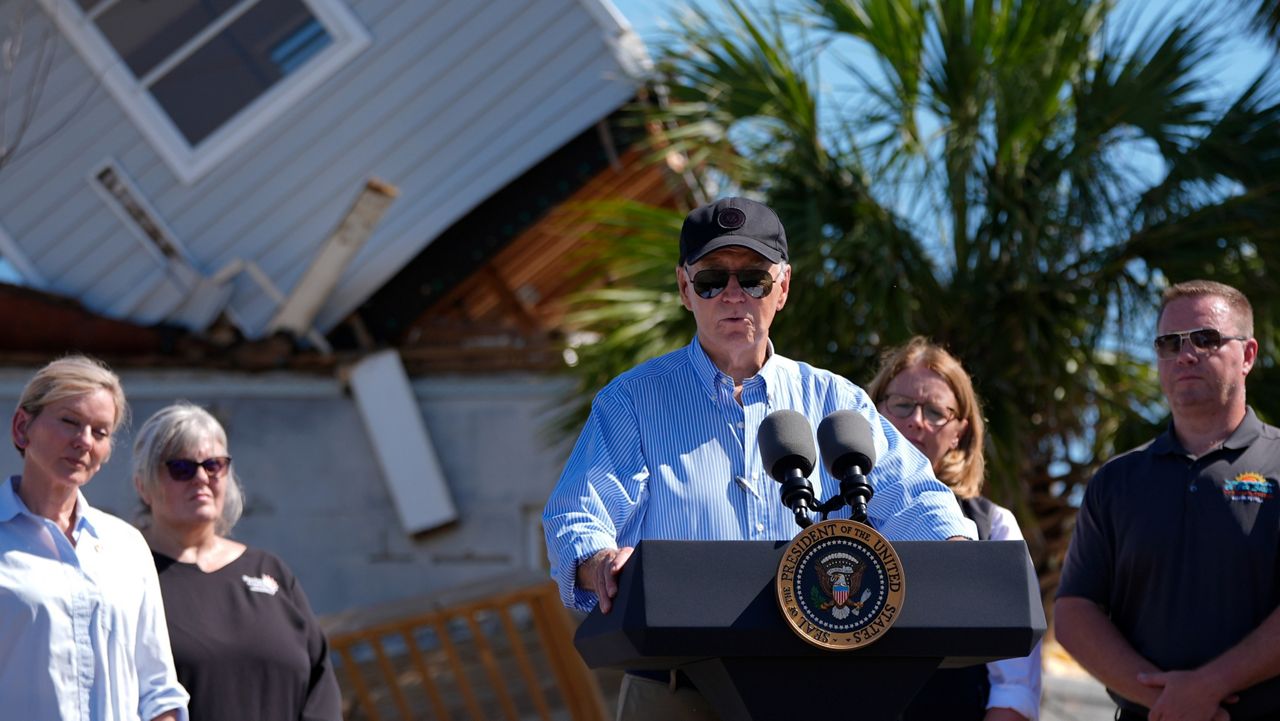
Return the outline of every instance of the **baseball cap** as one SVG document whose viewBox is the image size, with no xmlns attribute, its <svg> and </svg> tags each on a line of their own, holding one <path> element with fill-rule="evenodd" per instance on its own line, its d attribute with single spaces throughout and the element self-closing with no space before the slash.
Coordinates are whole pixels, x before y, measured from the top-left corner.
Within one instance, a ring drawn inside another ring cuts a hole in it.
<svg viewBox="0 0 1280 721">
<path fill-rule="evenodd" d="M 753 250 L 774 263 L 785 262 L 788 256 L 788 247 L 784 229 L 776 213 L 764 204 L 741 197 L 728 197 L 694 209 L 685 219 L 680 236 L 680 265 L 693 263 L 712 251 L 729 246 L 740 246 Z"/>
</svg>

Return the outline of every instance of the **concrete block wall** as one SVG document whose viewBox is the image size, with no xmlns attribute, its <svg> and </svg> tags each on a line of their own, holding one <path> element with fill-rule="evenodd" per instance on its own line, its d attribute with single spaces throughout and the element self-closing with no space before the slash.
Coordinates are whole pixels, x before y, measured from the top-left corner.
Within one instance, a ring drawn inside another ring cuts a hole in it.
<svg viewBox="0 0 1280 721">
<path fill-rule="evenodd" d="M 499 589 L 504 575 L 546 568 L 540 521 L 541 509 L 562 468 L 573 439 L 556 439 L 548 430 L 551 417 L 568 389 L 563 381 L 536 376 L 418 378 L 411 383 L 459 513 L 459 522 L 412 538 L 402 530 L 355 403 L 338 380 L 297 374 L 242 374 L 160 371 L 126 371 L 121 374 L 133 412 L 133 424 L 118 434 L 112 459 L 83 490 L 92 505 L 130 520 L 139 509 L 130 479 L 132 431 L 155 410 L 182 398 L 210 409 L 227 427 L 231 454 L 246 493 L 246 511 L 232 537 L 279 554 L 299 577 L 317 613 L 328 614 L 489 581 Z M 33 369 L 0 369 L 0 409 L 9 414 Z M 0 445 L 0 470 L 5 476 L 21 472 L 21 459 L 8 441 Z"/>
</svg>

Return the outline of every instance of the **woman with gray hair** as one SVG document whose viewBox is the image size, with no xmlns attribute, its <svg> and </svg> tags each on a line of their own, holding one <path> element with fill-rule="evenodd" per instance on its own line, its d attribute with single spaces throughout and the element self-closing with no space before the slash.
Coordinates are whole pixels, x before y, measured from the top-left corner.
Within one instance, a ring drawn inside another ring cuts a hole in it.
<svg viewBox="0 0 1280 721">
<path fill-rule="evenodd" d="M 341 721 L 340 692 L 330 663 L 327 642 L 295 577 L 278 557 L 226 537 L 243 510 L 243 494 L 229 454 L 226 434 L 220 423 L 203 408 L 183 401 L 160 409 L 140 427 L 134 445 L 134 484 L 149 517 L 143 530 L 159 573 L 178 676 L 191 695 L 191 721 Z"/>
<path fill-rule="evenodd" d="M 115 434 L 129 414 L 119 377 L 102 363 L 85 356 L 69 356 L 51 362 L 38 371 L 24 387 L 11 421 L 11 440 L 22 459 L 22 473 L 0 482 L 0 716 L 7 719 L 114 721 L 185 719 L 187 695 L 176 678 L 159 584 L 145 541 L 130 524 L 90 506 L 81 490 L 110 458 Z"/>
</svg>

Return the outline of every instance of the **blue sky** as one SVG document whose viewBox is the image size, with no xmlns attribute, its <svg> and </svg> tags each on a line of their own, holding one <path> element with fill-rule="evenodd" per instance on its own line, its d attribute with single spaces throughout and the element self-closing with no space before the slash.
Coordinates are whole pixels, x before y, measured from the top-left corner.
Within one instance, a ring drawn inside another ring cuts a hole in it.
<svg viewBox="0 0 1280 721">
<path fill-rule="evenodd" d="M 1241 13 L 1228 11 L 1236 3 L 1245 4 L 1236 0 L 1118 0 L 1116 13 L 1141 12 L 1142 22 L 1150 22 L 1160 18 L 1181 16 L 1191 13 L 1217 13 L 1224 21 L 1217 24 L 1229 37 L 1224 49 L 1205 70 L 1206 74 L 1225 89 L 1237 92 L 1253 79 L 1270 58 L 1270 51 L 1242 30 L 1235 27 Z M 719 7 L 719 0 L 613 0 L 613 4 L 620 10 L 640 36 L 648 42 L 659 36 L 665 19 L 672 17 L 670 8 L 693 5 L 710 8 Z M 765 5 L 768 0 L 745 0 L 750 5 Z"/>
<path fill-rule="evenodd" d="M 1118 34 L 1127 31 L 1136 42 L 1153 23 L 1191 17 L 1207 21 L 1202 25 L 1223 39 L 1216 53 L 1198 68 L 1211 106 L 1220 107 L 1243 91 L 1273 59 L 1270 48 L 1247 32 L 1241 8 L 1248 3 L 1244 0 L 1116 0 L 1115 10 L 1108 18 L 1109 32 Z M 643 39 L 652 46 L 661 38 L 676 10 L 693 5 L 705 8 L 714 13 L 723 7 L 721 0 L 611 0 Z M 1125 161 L 1138 182 L 1156 182 L 1164 173 L 1162 162 L 1149 147 L 1137 143 L 1122 152 L 1129 154 Z M 935 216 L 929 214 L 926 195 L 909 193 L 898 195 L 891 192 L 880 200 L 892 206 L 901 216 L 918 224 L 936 222 Z M 854 84 L 846 71 L 836 62 L 821 63 L 821 83 L 828 88 L 850 88 Z M 741 0 L 750 6 L 767 7 L 771 4 L 794 5 L 797 0 Z M 860 61 L 861 48 L 850 45 L 840 48 L 856 62 Z M 919 119 L 922 124 L 928 124 L 923 112 Z M 869 74 L 877 72 L 872 65 Z"/>
</svg>

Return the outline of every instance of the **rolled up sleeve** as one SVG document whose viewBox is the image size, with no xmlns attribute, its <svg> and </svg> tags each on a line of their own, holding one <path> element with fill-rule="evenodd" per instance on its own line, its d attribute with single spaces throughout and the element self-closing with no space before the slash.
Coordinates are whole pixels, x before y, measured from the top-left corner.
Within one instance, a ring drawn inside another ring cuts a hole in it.
<svg viewBox="0 0 1280 721">
<path fill-rule="evenodd" d="M 634 415 L 626 404 L 603 391 L 593 404 L 592 411 L 561 476 L 546 505 L 542 518 L 552 576 L 559 586 L 561 599 L 567 607 L 588 611 L 598 603 L 595 594 L 577 587 L 576 576 L 578 564 L 602 550 L 617 547 L 619 531 L 634 518 L 643 501 L 648 474 L 640 445 L 640 438 Z"/>
</svg>

